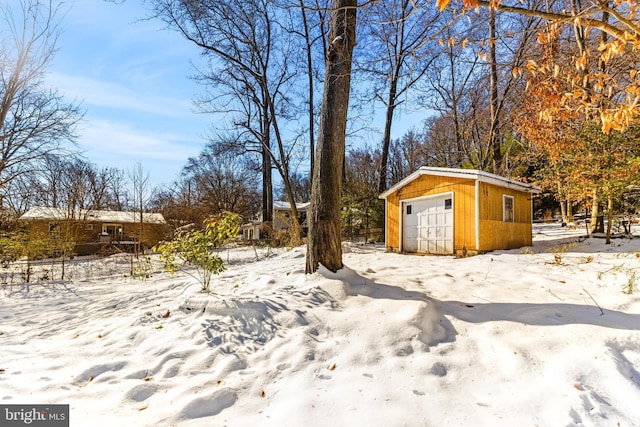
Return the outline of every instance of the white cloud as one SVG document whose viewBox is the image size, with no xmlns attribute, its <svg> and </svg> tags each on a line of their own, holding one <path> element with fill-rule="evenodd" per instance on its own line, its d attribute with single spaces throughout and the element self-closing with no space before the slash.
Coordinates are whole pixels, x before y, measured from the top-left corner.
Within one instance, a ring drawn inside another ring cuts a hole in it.
<svg viewBox="0 0 640 427">
<path fill-rule="evenodd" d="M 105 107 L 120 110 L 128 110 L 171 117 L 182 117 L 193 114 L 191 101 L 187 99 L 181 99 L 145 93 L 141 93 L 134 88 L 119 84 L 88 77 L 56 73 L 49 73 L 48 78 L 49 83 L 67 97 L 82 102 L 84 107 L 90 110 L 92 106 Z"/>
<path fill-rule="evenodd" d="M 175 179 L 189 157 L 195 156 L 201 151 L 204 141 L 188 134 L 155 132 L 133 127 L 128 124 L 103 120 L 89 120 L 86 125 L 80 132 L 80 148 L 88 159 L 102 166 L 116 167 L 125 170 L 130 169 L 136 162 L 140 162 L 145 169 L 149 170 L 153 181 L 157 183 L 167 183 Z"/>
<path fill-rule="evenodd" d="M 164 25 L 157 20 L 139 20 L 147 15 L 144 5 L 134 1 L 128 1 L 118 5 L 100 0 L 74 0 L 62 23 L 63 32 L 58 40 L 59 51 L 47 76 L 47 84 L 61 92 L 67 99 L 79 101 L 86 112 L 85 123 L 79 133 L 78 142 L 87 159 L 100 165 L 128 169 L 138 160 L 150 171 L 153 179 L 159 182 L 171 182 L 189 157 L 197 155 L 205 143 L 201 136 L 208 130 L 213 117 L 193 112 L 192 98 L 201 88 L 187 77 L 192 71 L 190 60 L 198 61 L 198 49 L 174 31 L 163 30 Z"/>
</svg>

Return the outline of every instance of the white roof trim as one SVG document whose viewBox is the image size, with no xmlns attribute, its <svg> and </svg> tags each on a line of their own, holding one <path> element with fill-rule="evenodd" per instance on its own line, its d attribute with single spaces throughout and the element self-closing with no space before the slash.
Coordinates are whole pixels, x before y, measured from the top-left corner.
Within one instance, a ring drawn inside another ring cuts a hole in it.
<svg viewBox="0 0 640 427">
<path fill-rule="evenodd" d="M 463 169 L 436 167 L 429 167 L 423 166 L 378 196 L 381 199 L 385 199 L 398 190 L 423 175 L 444 176 L 459 178 L 464 178 L 473 179 L 477 181 L 493 184 L 501 187 L 512 188 L 517 190 L 536 194 L 540 192 L 539 188 L 532 185 L 479 170 Z"/>
</svg>

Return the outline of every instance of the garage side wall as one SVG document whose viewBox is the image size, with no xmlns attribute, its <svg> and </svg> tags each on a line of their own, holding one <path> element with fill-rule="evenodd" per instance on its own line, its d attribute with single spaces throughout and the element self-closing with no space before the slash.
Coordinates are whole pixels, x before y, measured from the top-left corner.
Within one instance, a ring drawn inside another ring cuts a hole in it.
<svg viewBox="0 0 640 427">
<path fill-rule="evenodd" d="M 422 175 L 388 196 L 386 200 L 386 245 L 389 250 L 401 251 L 401 201 L 403 200 L 435 195 L 449 192 L 453 192 L 454 224 L 454 251 L 460 251 L 464 249 L 475 250 L 475 181 L 471 179 L 464 179 L 440 176 Z"/>
<path fill-rule="evenodd" d="M 532 245 L 532 219 L 531 194 L 482 182 L 479 189 L 480 215 L 480 251 L 486 251 L 500 249 L 513 249 Z M 514 222 L 505 222 L 503 218 L 503 195 L 513 196 L 514 205 Z"/>
</svg>

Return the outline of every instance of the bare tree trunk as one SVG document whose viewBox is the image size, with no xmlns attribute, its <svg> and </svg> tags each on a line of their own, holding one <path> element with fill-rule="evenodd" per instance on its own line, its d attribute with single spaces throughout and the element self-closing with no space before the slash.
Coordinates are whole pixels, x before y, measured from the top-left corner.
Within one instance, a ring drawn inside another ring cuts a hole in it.
<svg viewBox="0 0 640 427">
<path fill-rule="evenodd" d="M 315 133 L 314 118 L 315 114 L 314 107 L 314 86 L 313 69 L 312 42 L 307 17 L 303 0 L 300 0 L 301 12 L 303 22 L 304 36 L 306 44 L 306 54 L 307 68 L 309 105 L 308 108 L 309 139 L 310 171 L 310 181 L 313 181 L 314 160 L 315 140 L 314 141 Z"/>
<path fill-rule="evenodd" d="M 391 134 L 391 128 L 393 121 L 393 117 L 396 106 L 397 87 L 399 76 L 399 66 L 397 66 L 391 81 L 387 102 L 385 124 L 381 154 L 380 167 L 379 171 L 378 192 L 381 193 L 385 191 L 387 187 L 387 167 Z"/>
<path fill-rule="evenodd" d="M 145 206 L 151 196 L 151 190 L 149 180 L 149 172 L 144 170 L 144 168 L 140 162 L 136 162 L 131 171 L 129 171 L 129 177 L 131 181 L 133 199 L 134 211 L 137 211 L 137 220 L 139 220 L 137 241 L 134 241 L 133 248 L 136 259 L 139 258 L 141 251 L 141 241 L 143 237 L 144 227 L 144 221 L 143 214 Z M 119 236 L 119 240 L 124 240 L 124 235 Z"/>
<path fill-rule="evenodd" d="M 272 177 L 271 158 L 269 152 L 269 148 L 263 144 L 262 151 L 262 218 L 263 222 L 271 223 L 273 219 L 273 205 L 272 182 Z"/>
<path fill-rule="evenodd" d="M 590 225 L 591 233 L 600 233 L 604 232 L 604 228 L 603 217 L 600 211 L 600 203 L 597 192 L 597 189 L 592 189 L 592 199 L 591 220 Z"/>
<path fill-rule="evenodd" d="M 460 122 L 458 103 L 459 99 L 456 84 L 456 73 L 454 72 L 455 60 L 451 53 L 449 56 L 449 62 L 451 69 L 450 93 L 452 94 L 451 105 L 451 110 L 453 114 L 454 127 L 455 143 L 456 150 L 454 158 L 455 158 L 455 167 L 460 167 L 463 162 L 464 145 L 462 137 Z"/>
<path fill-rule="evenodd" d="M 606 244 L 610 244 L 611 242 L 611 232 L 613 217 L 613 197 L 612 193 L 609 193 L 607 197 L 607 217 L 606 240 Z"/>
<path fill-rule="evenodd" d="M 291 182 L 288 179 L 283 182 L 287 196 L 288 200 L 290 201 L 291 215 L 291 227 L 289 235 L 290 241 L 291 246 L 297 246 L 301 244 L 301 228 L 300 224 L 299 215 L 296 204 L 295 197 L 292 190 Z"/>
<path fill-rule="evenodd" d="M 498 134 L 499 124 L 499 105 L 497 80 L 498 80 L 497 70 L 496 49 L 496 10 L 491 6 L 489 19 L 490 31 L 489 39 L 490 57 L 490 109 L 491 121 L 489 137 L 489 147 L 493 154 L 493 174 L 501 174 L 502 170 L 502 157 L 500 139 Z"/>
<path fill-rule="evenodd" d="M 560 202 L 561 214 L 561 218 L 563 225 L 568 223 L 566 207 L 567 205 L 565 200 L 561 200 Z"/>
<path fill-rule="evenodd" d="M 314 167 L 309 224 L 308 248 L 306 262 L 306 273 L 314 273 L 321 264 L 334 273 L 342 267 L 342 257 L 340 216 L 342 176 L 339 172 L 344 162 L 346 125 L 350 90 L 350 81 L 353 51 L 356 41 L 356 14 L 357 0 L 334 0 L 335 11 L 331 23 L 327 56 L 326 76 Z"/>
<path fill-rule="evenodd" d="M 279 155 L 282 160 L 279 164 L 276 163 L 278 169 L 281 174 L 286 193 L 290 204 L 291 214 L 291 219 L 290 242 L 292 246 L 298 246 L 301 242 L 301 229 L 298 212 L 296 204 L 295 196 L 292 189 L 291 180 L 291 176 L 289 170 L 289 162 L 285 159 L 287 159 L 277 120 L 275 119 L 276 115 L 275 109 L 273 103 L 269 102 L 269 109 L 273 118 L 273 123 L 272 123 L 278 147 Z"/>
</svg>

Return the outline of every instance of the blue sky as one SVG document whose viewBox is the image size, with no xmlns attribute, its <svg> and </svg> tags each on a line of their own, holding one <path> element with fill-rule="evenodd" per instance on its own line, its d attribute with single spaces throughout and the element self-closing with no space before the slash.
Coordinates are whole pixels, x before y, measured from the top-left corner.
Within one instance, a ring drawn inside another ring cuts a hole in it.
<svg viewBox="0 0 640 427">
<path fill-rule="evenodd" d="M 58 50 L 47 78 L 49 83 L 70 99 L 79 101 L 86 112 L 85 120 L 79 132 L 78 143 L 86 158 L 100 166 L 110 166 L 130 171 L 137 161 L 149 172 L 153 185 L 169 184 L 176 179 L 188 158 L 198 155 L 206 142 L 204 138 L 214 123 L 214 117 L 194 112 L 192 100 L 203 88 L 189 78 L 200 61 L 200 50 L 176 32 L 168 29 L 158 20 L 144 20 L 148 13 L 142 0 L 126 0 L 118 4 L 105 0 L 68 0 L 68 10 L 61 23 L 63 32 L 58 43 Z M 424 113 L 406 114 L 404 106 L 396 110 L 392 138 L 400 137 L 424 117 Z M 380 142 L 385 114 L 379 109 L 376 118 L 372 122 L 374 126 L 379 125 L 379 134 L 367 133 L 354 140 L 372 145 Z"/>
<path fill-rule="evenodd" d="M 47 78 L 49 84 L 70 99 L 79 101 L 86 112 L 85 120 L 80 129 L 78 143 L 86 158 L 101 166 L 109 166 L 130 170 L 139 161 L 148 172 L 154 184 L 169 183 L 177 177 L 188 157 L 197 155 L 205 144 L 203 136 L 209 129 L 212 117 L 193 112 L 192 98 L 203 88 L 187 77 L 193 73 L 193 66 L 199 59 L 198 49 L 175 32 L 164 29 L 164 25 L 158 20 L 139 21 L 147 15 L 140 0 L 127 0 L 122 5 L 100 0 L 71 0 L 61 24 L 63 32 L 58 42 L 58 50 Z"/>
</svg>

